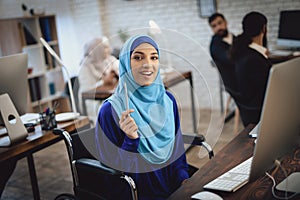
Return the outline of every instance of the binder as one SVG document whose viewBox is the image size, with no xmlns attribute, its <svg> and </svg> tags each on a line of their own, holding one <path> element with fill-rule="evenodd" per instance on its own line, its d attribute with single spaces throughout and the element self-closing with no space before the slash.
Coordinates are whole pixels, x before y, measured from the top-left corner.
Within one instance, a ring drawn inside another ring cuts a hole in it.
<svg viewBox="0 0 300 200">
<path fill-rule="evenodd" d="M 40 18 L 39 21 L 41 29 L 41 30 L 43 37 L 47 42 L 52 41 L 51 33 L 51 29 L 50 22 L 48 18 Z"/>
<path fill-rule="evenodd" d="M 25 38 L 26 44 L 29 45 L 37 44 L 37 41 L 36 40 L 29 30 L 24 26 L 23 27 Z"/>
<path fill-rule="evenodd" d="M 38 77 L 36 77 L 29 80 L 29 86 L 31 99 L 32 103 L 34 101 L 40 100 L 41 98 L 40 82 Z"/>
</svg>

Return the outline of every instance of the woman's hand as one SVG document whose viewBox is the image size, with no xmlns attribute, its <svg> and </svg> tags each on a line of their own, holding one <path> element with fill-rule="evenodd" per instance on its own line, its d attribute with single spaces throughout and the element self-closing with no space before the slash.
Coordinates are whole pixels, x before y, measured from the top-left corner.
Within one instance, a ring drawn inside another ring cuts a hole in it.
<svg viewBox="0 0 300 200">
<path fill-rule="evenodd" d="M 129 110 L 125 110 L 127 111 L 122 112 L 121 118 L 119 122 L 120 127 L 121 129 L 129 138 L 134 139 L 135 139 L 139 137 L 137 132 L 138 128 L 134 120 L 129 114 L 135 111 L 132 109 Z"/>
</svg>

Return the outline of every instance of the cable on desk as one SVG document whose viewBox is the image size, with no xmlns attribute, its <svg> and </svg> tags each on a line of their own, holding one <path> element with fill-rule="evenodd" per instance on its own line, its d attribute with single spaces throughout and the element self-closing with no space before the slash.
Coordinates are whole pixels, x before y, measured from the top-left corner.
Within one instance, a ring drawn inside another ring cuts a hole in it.
<svg viewBox="0 0 300 200">
<path fill-rule="evenodd" d="M 272 194 L 275 198 L 283 200 L 287 200 L 292 198 L 299 194 L 300 193 L 295 193 L 289 196 L 287 196 L 287 189 L 285 192 L 285 197 L 281 197 L 275 194 L 275 190 L 276 182 L 273 176 L 274 176 L 275 173 L 274 172 L 278 172 L 277 171 L 279 167 L 283 172 L 286 179 L 287 177 L 287 173 L 286 171 L 282 166 L 280 161 L 276 159 L 274 162 L 274 163 L 276 166 L 275 170 L 274 171 L 272 175 L 271 175 L 267 172 L 264 173 L 271 179 L 273 183 L 272 190 Z M 286 188 L 288 188 L 288 178 L 286 181 Z"/>
</svg>

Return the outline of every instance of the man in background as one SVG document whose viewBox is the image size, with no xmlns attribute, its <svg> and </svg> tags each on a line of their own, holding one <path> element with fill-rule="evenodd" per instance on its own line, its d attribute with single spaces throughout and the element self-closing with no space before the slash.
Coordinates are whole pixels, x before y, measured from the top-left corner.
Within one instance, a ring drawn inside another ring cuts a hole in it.
<svg viewBox="0 0 300 200">
<path fill-rule="evenodd" d="M 210 45 L 210 53 L 212 58 L 215 63 L 222 78 L 226 90 L 233 98 L 236 91 L 237 93 L 236 87 L 235 68 L 233 63 L 229 57 L 229 50 L 231 47 L 234 36 L 233 34 L 229 32 L 227 26 L 227 22 L 223 14 L 219 13 L 214 13 L 216 14 L 211 15 L 208 19 L 209 24 L 214 34 L 212 37 Z"/>
<path fill-rule="evenodd" d="M 219 13 L 215 13 L 208 18 L 208 22 L 214 34 L 212 37 L 210 45 L 210 53 L 213 60 L 218 70 L 223 82 L 225 89 L 230 95 L 227 101 L 224 116 L 225 121 L 231 118 L 233 115 L 226 116 L 228 111 L 231 98 L 236 102 L 239 96 L 239 92 L 237 88 L 237 82 L 234 63 L 231 61 L 229 53 L 232 44 L 235 37 L 232 33 L 229 32 L 227 26 L 227 22 L 223 14 Z M 235 115 L 234 129 L 234 133 L 238 133 L 239 113 L 239 108 L 235 107 L 234 115 Z"/>
</svg>

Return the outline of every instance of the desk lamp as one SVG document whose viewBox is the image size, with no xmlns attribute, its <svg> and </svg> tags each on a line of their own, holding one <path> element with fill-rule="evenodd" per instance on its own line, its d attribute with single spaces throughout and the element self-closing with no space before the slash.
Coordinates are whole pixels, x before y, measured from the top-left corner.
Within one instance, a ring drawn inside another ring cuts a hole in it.
<svg viewBox="0 0 300 200">
<path fill-rule="evenodd" d="M 72 110 L 74 112 L 62 113 L 57 115 L 56 117 L 59 118 L 63 116 L 70 119 L 74 119 L 81 115 L 77 112 L 77 111 L 75 102 L 74 97 L 72 86 L 70 79 L 70 77 L 69 73 L 67 69 L 62 61 L 56 53 L 45 40 L 41 37 L 40 40 L 41 42 L 47 50 L 56 60 L 62 67 L 65 71 L 67 76 L 67 82 L 70 94 Z M 58 115 L 63 115 L 61 116 Z"/>
</svg>

